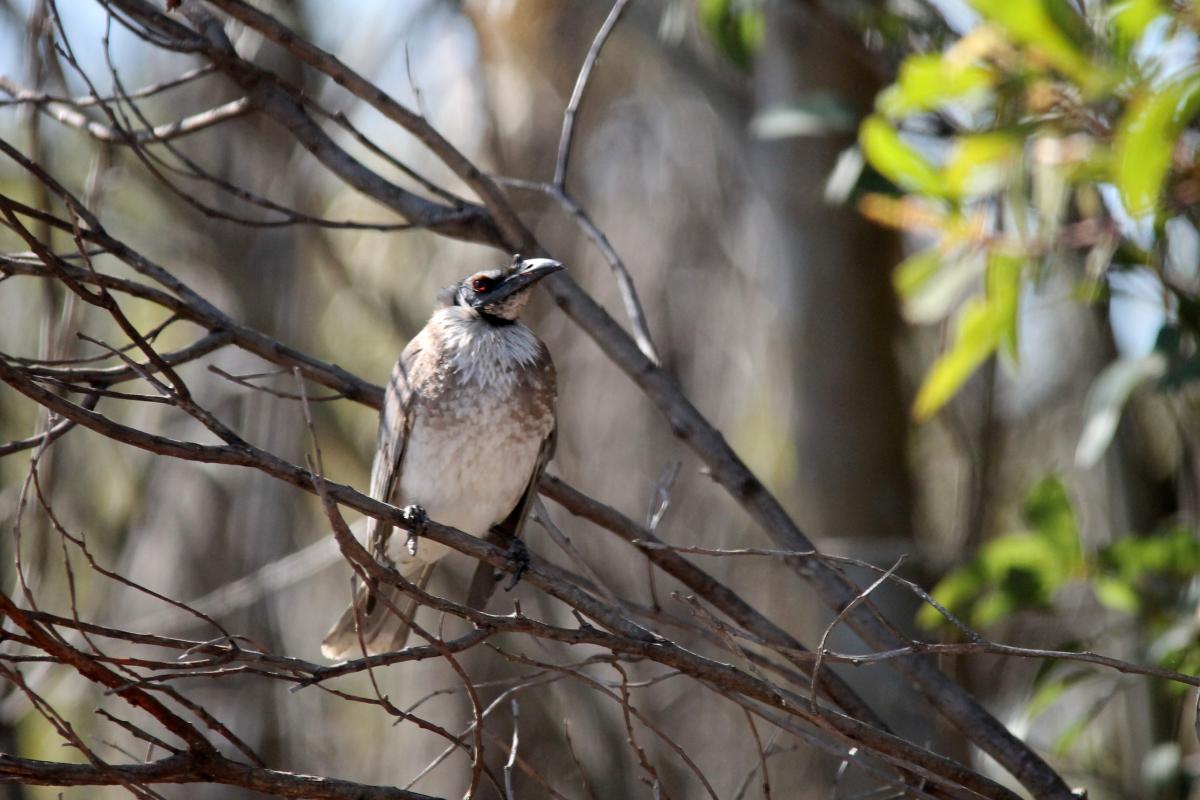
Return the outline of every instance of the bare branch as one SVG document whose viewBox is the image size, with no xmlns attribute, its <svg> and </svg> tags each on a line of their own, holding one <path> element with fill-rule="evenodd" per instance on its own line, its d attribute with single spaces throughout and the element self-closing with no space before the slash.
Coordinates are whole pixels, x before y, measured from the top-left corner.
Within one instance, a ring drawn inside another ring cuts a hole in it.
<svg viewBox="0 0 1200 800">
<path fill-rule="evenodd" d="M 661 365 L 661 360 L 651 338 L 648 323 L 629 270 L 602 230 L 597 226 L 579 203 L 570 196 L 562 186 L 508 178 L 496 178 L 500 183 L 522 189 L 541 192 L 550 196 L 571 216 L 607 262 L 613 274 L 632 328 L 632 335 L 641 353 L 655 365 Z"/>
<path fill-rule="evenodd" d="M 571 96 L 565 109 L 552 186 L 564 191 L 571 148 L 574 136 L 575 117 L 603 46 L 629 4 L 630 0 L 616 0 L 609 13 L 597 32 L 581 66 Z"/>
<path fill-rule="evenodd" d="M 81 130 L 99 141 L 112 144 L 129 145 L 163 142 L 183 137 L 243 116 L 253 109 L 248 97 L 242 97 L 204 111 L 193 114 L 175 121 L 136 131 L 126 131 L 92 120 L 75 107 L 56 100 L 29 100 L 48 116 L 67 126 Z M 0 75 L 0 89 L 17 98 L 29 98 L 31 93 Z"/>
<path fill-rule="evenodd" d="M 516 763 L 519 744 L 519 703 L 514 697 L 511 701 L 513 731 L 510 748 L 509 757 L 504 767 L 506 800 L 516 800 L 512 780 L 513 770 Z"/>
<path fill-rule="evenodd" d="M 839 611 L 832 621 L 828 624 L 823 633 L 816 649 L 817 660 L 813 668 L 812 680 L 810 688 L 810 699 L 815 703 L 817 695 L 817 682 L 822 666 L 822 660 L 828 640 L 836 626 L 841 622 L 860 604 L 867 601 L 870 594 L 887 580 L 903 563 L 904 558 L 902 555 L 888 570 L 873 581 L 869 586 L 864 589 L 845 607 Z"/>
<path fill-rule="evenodd" d="M 108 765 L 102 769 L 93 766 L 40 761 L 0 753 L 0 782 L 53 786 L 95 786 L 145 783 L 182 784 L 215 782 L 289 798 L 314 798 L 322 800 L 437 800 L 431 796 L 397 788 L 372 785 L 248 766 L 226 759 L 219 755 L 201 758 L 193 754 L 174 755 L 148 764 Z"/>
<path fill-rule="evenodd" d="M 117 96 L 99 97 L 91 95 L 75 97 L 61 97 L 20 87 L 15 81 L 0 75 L 0 89 L 12 95 L 11 100 L 0 100 L 0 107 L 11 105 L 57 103 L 82 108 L 117 101 Z M 213 65 L 207 64 L 187 71 L 175 78 L 155 83 L 126 94 L 126 98 L 139 99 L 149 97 L 191 82 L 199 78 L 212 74 L 216 70 Z"/>
</svg>

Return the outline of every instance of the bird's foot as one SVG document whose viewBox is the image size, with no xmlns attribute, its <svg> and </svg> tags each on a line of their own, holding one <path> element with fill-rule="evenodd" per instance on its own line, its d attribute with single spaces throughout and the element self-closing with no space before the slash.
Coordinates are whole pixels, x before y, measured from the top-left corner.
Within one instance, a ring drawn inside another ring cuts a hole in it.
<svg viewBox="0 0 1200 800">
<path fill-rule="evenodd" d="M 509 582 L 505 587 L 505 591 L 511 591 L 519 582 L 524 573 L 528 570 L 530 559 L 527 547 L 520 538 L 513 538 L 509 546 L 507 554 L 508 560 L 517 566 Z"/>
<path fill-rule="evenodd" d="M 428 516 L 425 510 L 419 505 L 407 505 L 402 510 L 404 519 L 414 527 L 408 530 L 405 547 L 410 556 L 415 556 L 417 552 L 418 539 L 423 535 L 428 521 Z"/>
</svg>

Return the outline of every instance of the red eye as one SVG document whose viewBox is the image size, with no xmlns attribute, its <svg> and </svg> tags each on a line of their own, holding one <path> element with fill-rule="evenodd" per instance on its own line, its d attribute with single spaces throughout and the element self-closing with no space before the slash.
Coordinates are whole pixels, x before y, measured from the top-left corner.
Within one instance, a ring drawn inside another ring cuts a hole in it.
<svg viewBox="0 0 1200 800">
<path fill-rule="evenodd" d="M 480 293 L 485 292 L 491 287 L 492 283 L 489 278 L 480 277 L 472 280 L 471 284 L 473 292 Z"/>
</svg>

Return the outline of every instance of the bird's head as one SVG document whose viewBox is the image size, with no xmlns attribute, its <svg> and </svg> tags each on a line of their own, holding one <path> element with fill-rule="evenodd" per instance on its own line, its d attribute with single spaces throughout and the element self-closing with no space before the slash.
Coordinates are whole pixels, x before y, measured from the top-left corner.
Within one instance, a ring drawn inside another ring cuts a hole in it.
<svg viewBox="0 0 1200 800">
<path fill-rule="evenodd" d="M 474 273 L 447 291 L 449 304 L 471 309 L 484 319 L 495 324 L 507 324 L 515 322 L 528 301 L 534 284 L 547 275 L 565 269 L 562 264 L 554 260 L 541 258 L 524 259 L 516 255 L 508 268 L 486 270 Z"/>
</svg>

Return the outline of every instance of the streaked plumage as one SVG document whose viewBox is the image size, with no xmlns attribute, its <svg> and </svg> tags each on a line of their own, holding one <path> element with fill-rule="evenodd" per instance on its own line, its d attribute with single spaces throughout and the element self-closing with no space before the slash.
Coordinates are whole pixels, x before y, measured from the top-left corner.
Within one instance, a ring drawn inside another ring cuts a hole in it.
<svg viewBox="0 0 1200 800">
<path fill-rule="evenodd" d="M 478 273 L 443 291 L 431 320 L 405 348 L 393 370 L 385 396 L 371 478 L 370 496 L 401 506 L 420 505 L 429 518 L 482 538 L 495 529 L 505 536 L 518 537 L 536 484 L 554 446 L 556 388 L 554 367 L 547 348 L 528 328 L 516 321 L 537 279 L 562 267 L 553 261 L 537 259 L 515 263 L 507 269 Z M 322 652 L 332 660 L 361 655 L 360 634 L 369 654 L 402 648 L 415 608 L 398 589 L 381 588 L 385 601 L 364 589 L 323 641 Z M 371 519 L 367 532 L 369 546 L 376 558 L 390 560 L 410 580 L 424 587 L 434 566 L 449 550 L 436 542 L 421 539 L 413 556 L 405 546 L 406 535 L 392 536 L 390 527 Z M 404 613 L 398 616 L 387 607 L 391 604 Z"/>
</svg>

